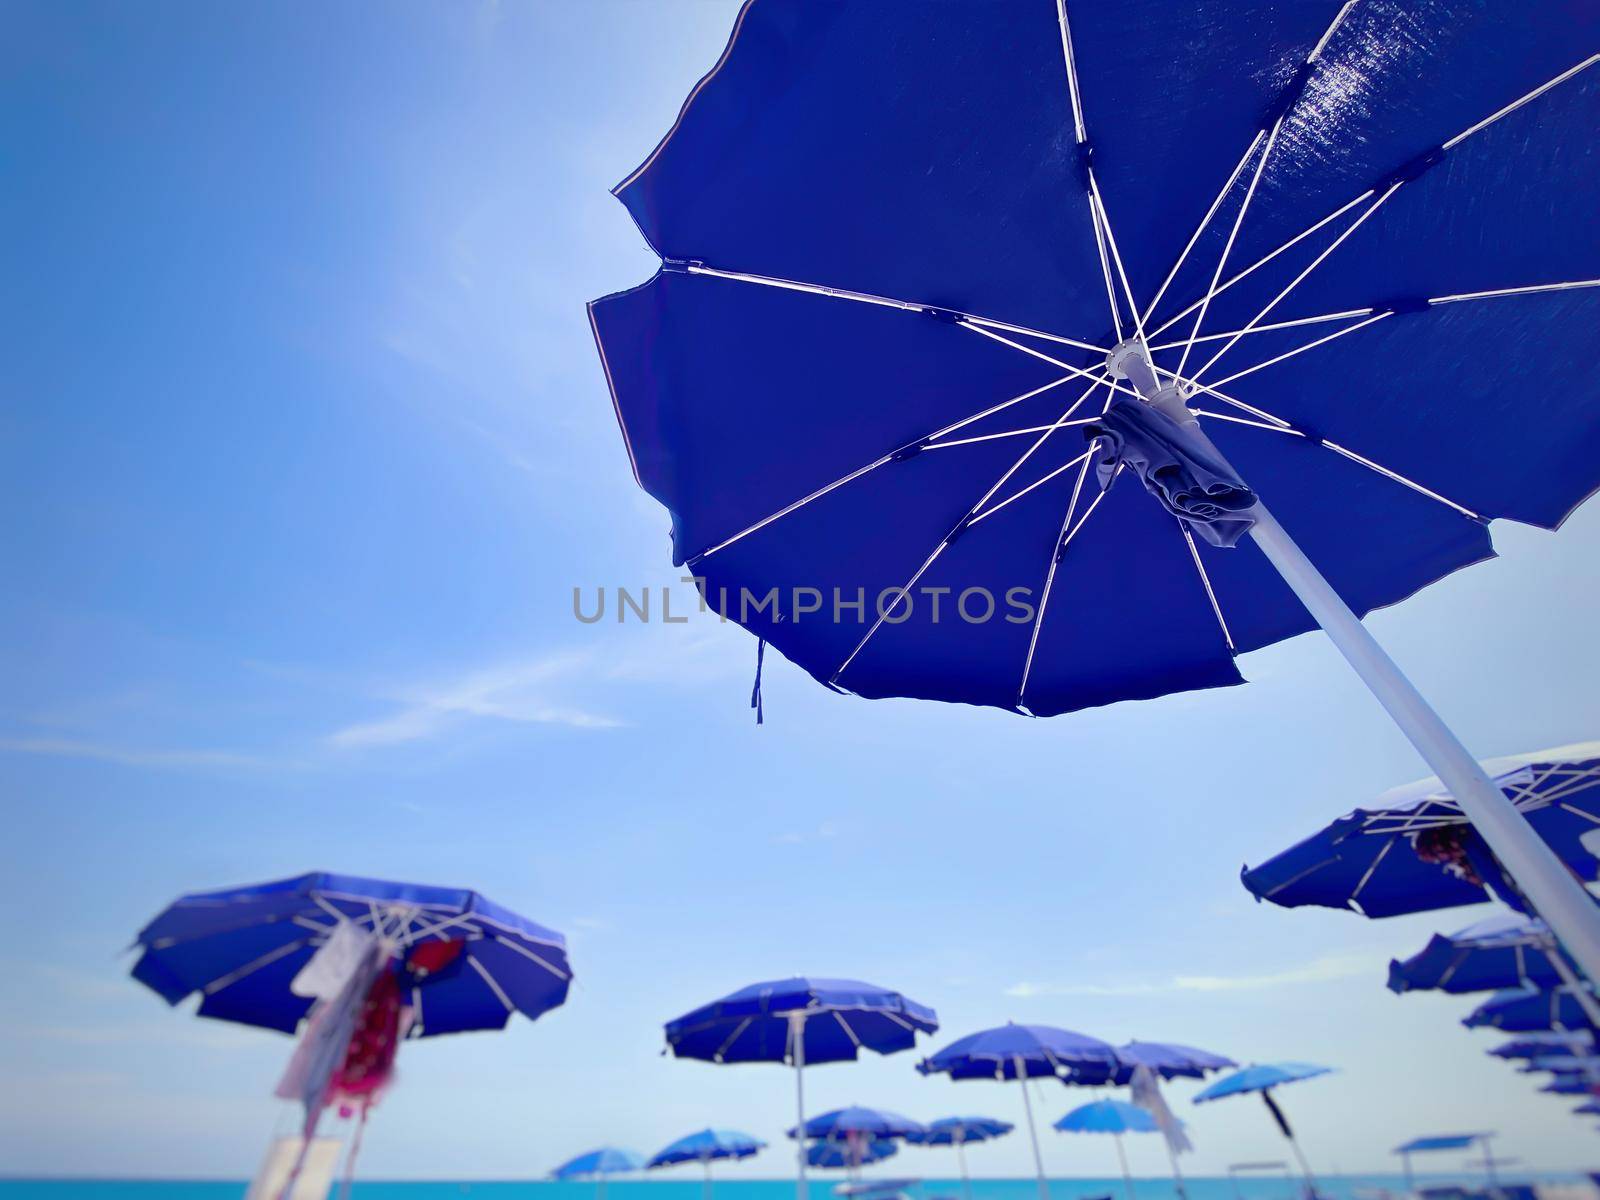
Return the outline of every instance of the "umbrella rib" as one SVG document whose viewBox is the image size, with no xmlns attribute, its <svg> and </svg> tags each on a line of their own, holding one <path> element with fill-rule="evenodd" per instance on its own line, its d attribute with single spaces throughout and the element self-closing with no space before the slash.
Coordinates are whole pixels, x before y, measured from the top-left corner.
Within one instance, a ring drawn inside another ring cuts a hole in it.
<svg viewBox="0 0 1600 1200">
<path fill-rule="evenodd" d="M 1039 608 L 1034 620 L 1019 686 L 1018 707 L 1025 709 L 1023 703 L 1045 611 L 1049 601 L 1055 576 L 1061 559 L 1060 551 L 1064 546 L 1081 491 L 1090 465 L 1090 460 L 1086 458 L 1081 466 L 1057 540 L 1048 566 Z"/>
<path fill-rule="evenodd" d="M 201 990 L 203 995 L 210 996 L 236 983 L 263 968 L 295 951 L 303 948 L 311 943 L 312 939 L 304 938 L 283 945 L 204 985 Z"/>
<path fill-rule="evenodd" d="M 1088 172 L 1090 204 L 1092 210 L 1103 229 L 1105 238 L 1135 327 L 1135 335 L 1142 345 L 1146 342 L 1143 319 L 1134 297 L 1113 233 L 1107 209 L 1092 168 Z"/>
<path fill-rule="evenodd" d="M 888 452 L 869 463 L 817 489 L 684 561 L 692 567 L 706 558 L 849 483 L 894 460 L 903 450 L 897 449 Z M 1074 376 L 1068 375 L 987 408 L 926 435 L 903 448 L 922 447 L 931 441 L 1007 408 L 1032 398 L 1072 380 Z"/>
<path fill-rule="evenodd" d="M 1196 381 L 1251 329 L 1298 286 L 1375 212 L 1403 186 L 1403 181 L 1397 181 L 1389 186 L 1306 267 L 1247 323 L 1243 330 L 1236 333 L 1203 365 L 1192 376 Z"/>
<path fill-rule="evenodd" d="M 1049 482 L 1068 470 L 1088 459 L 1093 451 L 1086 451 L 1010 496 L 973 516 L 971 523 L 974 525 L 990 516 L 1039 487 Z M 1080 422 L 1073 422 L 1069 424 L 1080 424 Z"/>
<path fill-rule="evenodd" d="M 1230 338 L 1237 333 L 1256 334 L 1343 319 L 1352 319 L 1369 315 L 1376 311 L 1372 306 L 1276 322 L 1264 323 L 1247 330 L 1231 330 L 1205 334 L 1189 340 L 1194 344 Z M 1178 349 L 1185 345 L 1186 341 L 1175 341 L 1149 346 L 1150 352 L 1155 353 Z"/>
<path fill-rule="evenodd" d="M 885 307 L 921 314 L 951 313 L 963 319 L 1064 343 L 1088 351 L 1104 354 L 1107 348 L 1056 334 L 1052 334 L 963 311 L 829 286 L 748 272 L 731 271 L 710 267 L 699 261 L 689 261 L 684 268 L 687 274 L 747 283 Z"/>
<path fill-rule="evenodd" d="M 553 965 L 544 958 L 516 942 L 496 933 L 493 937 L 495 941 L 535 963 L 557 978 L 563 980 L 571 979 L 571 974 Z"/>
<path fill-rule="evenodd" d="M 1087 140 L 1086 127 L 1082 115 L 1081 100 L 1074 53 L 1066 9 L 1065 0 L 1057 0 L 1058 22 L 1060 28 L 1063 53 L 1069 89 L 1069 95 L 1073 116 L 1076 141 L 1081 144 Z"/>
<path fill-rule="evenodd" d="M 971 524 L 974 517 L 1015 472 L 1040 448 L 1098 386 L 1101 381 L 1097 380 L 1063 411 L 1055 424 L 1041 434 L 944 536 L 905 585 L 901 588 L 893 603 L 879 614 L 878 618 L 831 676 L 829 682 L 835 684 L 861 651 L 892 614 L 898 611 L 917 582 L 944 551 Z M 985 333 L 991 338 L 999 335 Z"/>
<path fill-rule="evenodd" d="M 1301 345 L 1272 358 L 1217 381 L 1217 386 L 1222 386 L 1315 348 L 1360 329 L 1365 328 L 1394 314 L 1390 309 L 1376 312 L 1362 320 L 1347 326 L 1308 343 Z M 1245 331 L 1241 331 L 1228 345 L 1234 344 Z"/>
<path fill-rule="evenodd" d="M 1349 902 L 1355 902 L 1366 885 L 1403 834 L 1393 833 L 1375 856 L 1348 897 Z"/>
<path fill-rule="evenodd" d="M 1382 184 L 1367 189 L 1220 285 L 1165 322 L 1153 332 L 1158 335 L 1175 322 L 1238 282 L 1376 193 Z M 1474 125 L 1441 144 L 1440 149 L 1445 152 L 1452 150 L 1462 142 L 1600 61 L 1599 53 L 1580 62 Z"/>
<path fill-rule="evenodd" d="M 948 448 L 1040 432 L 1050 427 L 1041 425 L 1009 430 L 962 439 L 931 442 L 923 448 L 930 450 Z M 1085 419 L 1063 422 L 1062 427 L 1083 425 L 1091 423 L 1099 418 L 1085 418 Z"/>
<path fill-rule="evenodd" d="M 748 1017 L 741 1020 L 732 1032 L 718 1048 L 713 1055 L 713 1060 L 720 1063 L 725 1053 L 750 1025 L 753 1019 Z"/>
<path fill-rule="evenodd" d="M 516 1007 L 498 982 L 483 964 L 474 957 L 468 957 L 467 961 L 484 981 L 509 1013 L 516 1011 Z"/>
<path fill-rule="evenodd" d="M 1097 382 L 1108 382 L 1113 389 L 1136 399 L 1140 398 L 1136 390 L 1108 380 L 1104 373 L 1096 376 L 1092 370 L 1077 367 L 1032 348 L 1006 338 L 991 330 L 965 321 L 957 323 L 974 332 L 1071 373 L 1073 377 L 1093 379 Z"/>
<path fill-rule="evenodd" d="M 839 1025 L 845 1032 L 847 1036 L 851 1041 L 855 1048 L 860 1049 L 861 1045 L 860 1039 L 856 1036 L 854 1032 L 838 1010 L 833 1010 L 831 1014 Z"/>
<path fill-rule="evenodd" d="M 1235 646 L 1215 593 L 1190 530 L 1183 521 L 1176 521 L 1185 540 L 1216 619 L 1224 638 L 1230 654 L 1235 653 Z"/>
</svg>

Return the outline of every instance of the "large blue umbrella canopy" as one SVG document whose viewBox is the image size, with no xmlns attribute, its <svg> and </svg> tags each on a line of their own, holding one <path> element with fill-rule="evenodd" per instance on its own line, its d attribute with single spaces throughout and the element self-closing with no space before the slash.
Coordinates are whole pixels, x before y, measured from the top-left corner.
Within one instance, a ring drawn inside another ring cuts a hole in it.
<svg viewBox="0 0 1600 1200">
<path fill-rule="evenodd" d="M 894 1156 L 898 1151 L 897 1143 L 890 1139 L 878 1139 L 855 1145 L 841 1141 L 824 1140 L 813 1143 L 806 1150 L 806 1158 L 808 1165 L 821 1168 L 852 1168 L 877 1162 Z"/>
<path fill-rule="evenodd" d="M 1485 919 L 1450 935 L 1434 935 L 1422 951 L 1405 961 L 1395 960 L 1390 963 L 1388 987 L 1398 993 L 1414 990 L 1438 990 L 1455 994 L 1516 987 L 1549 988 L 1575 978 L 1574 969 L 1566 962 L 1544 922 L 1509 914 Z"/>
<path fill-rule="evenodd" d="M 1235 1060 L 1211 1052 L 1175 1043 L 1144 1042 L 1135 1040 L 1116 1048 L 1118 1056 L 1125 1064 L 1125 1070 L 1119 1073 L 1118 1082 L 1122 1082 L 1131 1077 L 1133 1069 L 1142 1064 L 1163 1078 L 1204 1078 L 1208 1072 L 1237 1067 Z"/>
<path fill-rule="evenodd" d="M 1245 887 L 1258 897 L 1286 907 L 1313 906 L 1351 909 L 1372 918 L 1478 903 L 1490 898 L 1489 888 L 1515 905 L 1522 906 L 1486 845 L 1468 823 L 1456 801 L 1435 777 L 1386 792 L 1371 807 L 1356 810 L 1241 875 Z M 1600 826 L 1600 743 L 1591 742 L 1484 761 L 1485 771 L 1560 857 L 1586 880 L 1600 876 L 1600 861 L 1583 841 Z M 1453 861 L 1440 862 L 1444 850 Z"/>
<path fill-rule="evenodd" d="M 1054 1128 L 1063 1132 L 1123 1134 L 1133 1132 L 1160 1132 L 1160 1126 L 1149 1111 L 1137 1105 L 1120 1100 L 1106 1099 L 1086 1104 L 1072 1110 L 1054 1123 Z"/>
<path fill-rule="evenodd" d="M 798 1126 L 787 1131 L 790 1138 L 829 1140 L 843 1140 L 853 1137 L 878 1138 L 913 1138 L 926 1130 L 922 1124 L 896 1113 L 885 1110 L 856 1106 L 850 1106 L 808 1118 L 802 1129 Z"/>
<path fill-rule="evenodd" d="M 1488 1051 L 1490 1055 L 1506 1059 L 1535 1059 L 1554 1056 L 1577 1057 L 1591 1054 L 1594 1043 L 1593 1034 L 1586 1030 L 1565 1031 L 1553 1030 L 1528 1032 Z"/>
<path fill-rule="evenodd" d="M 1571 989 L 1563 988 L 1540 991 L 1518 988 L 1498 992 L 1480 1005 L 1461 1022 L 1468 1028 L 1491 1027 L 1510 1032 L 1526 1032 L 1546 1030 L 1580 1030 L 1590 1028 L 1584 1007 Z"/>
<path fill-rule="evenodd" d="M 765 1142 L 748 1134 L 734 1130 L 707 1128 L 678 1139 L 652 1156 L 645 1165 L 651 1169 L 690 1162 L 706 1163 L 723 1160 L 737 1160 L 753 1156 L 766 1146 Z"/>
<path fill-rule="evenodd" d="M 1600 98 L 1580 69 L 1597 33 L 1588 5 L 1548 5 L 1534 22 L 1518 6 L 1071 0 L 1069 33 L 1054 0 L 939 8 L 759 0 L 743 7 L 729 44 L 647 160 L 614 189 L 663 265 L 649 281 L 591 304 L 591 317 L 636 480 L 671 513 L 672 552 L 739 621 L 826 685 L 869 697 L 918 696 L 1048 715 L 1118 700 L 1242 682 L 1232 657 L 1311 628 L 1311 621 L 1251 542 L 1219 549 L 1152 500 L 1125 471 L 1105 492 L 1084 458 L 1084 428 L 1108 403 L 1103 367 L 1111 344 L 1142 329 L 1159 367 L 1194 382 L 1205 429 L 1358 613 L 1393 602 L 1493 552 L 1486 523 L 1497 516 L 1553 528 L 1600 483 L 1600 435 L 1591 333 L 1600 315 L 1600 249 L 1590 224 L 1600 162 L 1578 153 L 1600 119 Z M 1031 588 L 1034 609 L 1014 622 L 936 619 L 928 602 L 880 622 L 875 599 L 901 588 L 980 588 L 1000 601 L 1014 586 Z M 776 588 L 863 589 L 866 606 L 826 620 L 739 606 Z"/>
<path fill-rule="evenodd" d="M 930 1146 L 940 1146 L 977 1143 L 994 1139 L 1010 1133 L 1016 1128 L 1012 1123 L 989 1117 L 975 1116 L 941 1118 L 928 1123 L 921 1132 L 909 1135 L 904 1139 L 915 1144 Z"/>
<path fill-rule="evenodd" d="M 431 1036 L 470 1030 L 503 1028 L 514 1011 L 533 1019 L 565 1002 L 571 978 L 564 937 L 488 900 L 474 891 L 316 872 L 279 881 L 181 896 L 140 931 L 136 943 L 143 950 L 131 974 L 173 1005 L 196 991 L 202 995 L 197 1014 L 292 1033 L 314 1002 L 290 991 L 289 984 L 342 920 L 379 932 L 401 953 L 428 942 L 462 940 L 460 959 L 408 995 L 415 1010 L 412 1036 Z"/>
<path fill-rule="evenodd" d="M 1124 1066 L 1115 1047 L 1097 1038 L 1056 1027 L 1012 1023 L 964 1036 L 920 1062 L 917 1069 L 925 1075 L 944 1074 L 955 1080 L 972 1079 L 1014 1080 L 1019 1078 L 1056 1077 L 1067 1083 L 1106 1083 Z"/>
<path fill-rule="evenodd" d="M 677 1018 L 665 1025 L 666 1041 L 675 1057 L 700 1059 L 722 1063 L 791 1061 L 791 1019 L 796 1013 L 805 1017 L 802 1048 L 805 1065 L 856 1059 L 862 1047 L 886 1054 L 914 1047 L 916 1034 L 937 1030 L 937 1013 L 897 992 L 858 981 L 799 977 L 750 985 Z"/>
<path fill-rule="evenodd" d="M 645 1167 L 645 1160 L 637 1154 L 627 1150 L 610 1147 L 602 1147 L 573 1157 L 550 1172 L 551 1178 L 559 1180 L 580 1179 L 636 1171 Z"/>
</svg>

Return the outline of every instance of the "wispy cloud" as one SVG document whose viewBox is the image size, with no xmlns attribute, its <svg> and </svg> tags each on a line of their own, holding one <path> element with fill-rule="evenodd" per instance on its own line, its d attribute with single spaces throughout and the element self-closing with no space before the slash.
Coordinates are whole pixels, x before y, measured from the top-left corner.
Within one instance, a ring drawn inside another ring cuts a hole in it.
<svg viewBox="0 0 1600 1200">
<path fill-rule="evenodd" d="M 60 738 L 0 738 L 0 752 L 92 760 L 129 766 L 179 769 L 201 767 L 251 768 L 288 765 L 284 760 L 214 749 L 157 749 L 124 747 L 92 741 Z"/>
<path fill-rule="evenodd" d="M 1178 975 L 1163 981 L 1116 984 L 1049 984 L 1022 981 L 1005 989 L 1006 996 L 1021 998 L 1045 996 L 1120 996 L 1153 995 L 1177 992 L 1216 992 L 1258 990 L 1311 983 L 1324 982 L 1371 973 L 1381 968 L 1380 961 L 1365 955 L 1337 955 L 1322 957 L 1302 966 L 1281 971 L 1254 975 Z"/>
<path fill-rule="evenodd" d="M 825 821 L 813 829 L 804 831 L 795 830 L 778 834 L 773 840 L 779 844 L 796 845 L 819 841 L 831 840 L 839 836 L 837 827 L 832 821 Z"/>
</svg>

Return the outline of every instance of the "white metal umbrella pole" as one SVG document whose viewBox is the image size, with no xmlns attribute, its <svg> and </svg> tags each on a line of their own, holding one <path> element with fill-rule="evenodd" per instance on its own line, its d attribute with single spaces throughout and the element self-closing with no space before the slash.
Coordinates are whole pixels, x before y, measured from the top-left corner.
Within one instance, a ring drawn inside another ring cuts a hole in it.
<svg viewBox="0 0 1600 1200">
<path fill-rule="evenodd" d="M 1041 1151 L 1030 1098 L 1027 1088 L 1028 1080 L 1024 1059 L 1020 1056 L 1014 1056 L 1014 1065 L 1023 1095 L 1025 1111 L 1031 1139 L 1039 1192 L 1041 1200 L 1049 1200 L 1048 1185 L 1044 1170 Z"/>
<path fill-rule="evenodd" d="M 1269 511 L 1260 501 L 1248 514 L 1256 520 L 1250 536 L 1434 772 L 1508 872 L 1590 979 L 1600 979 L 1600 908 L 1450 730 Z M 1144 399 L 1197 435 L 1224 462 L 1228 461 L 1208 438 L 1174 386 L 1160 387 L 1145 352 L 1124 342 L 1108 359 L 1114 375 L 1128 379 Z"/>
<path fill-rule="evenodd" d="M 1550 945 L 1546 952 L 1546 956 L 1565 987 L 1569 989 L 1592 1026 L 1600 1029 L 1600 1002 L 1566 962 L 1558 945 Z"/>
<path fill-rule="evenodd" d="M 1123 1135 L 1116 1132 L 1113 1136 L 1122 1173 L 1125 1190 L 1128 1200 L 1136 1200 L 1135 1191 L 1130 1172 L 1123 1142 Z"/>
<path fill-rule="evenodd" d="M 704 1200 L 711 1200 L 712 1192 L 712 1174 L 711 1159 L 707 1157 L 702 1159 L 704 1171 L 703 1188 L 703 1196 Z"/>
<path fill-rule="evenodd" d="M 808 1200 L 807 1163 L 807 1151 L 805 1133 L 803 1074 L 805 1059 L 803 1040 L 806 1015 L 802 1010 L 789 1013 L 791 1058 L 795 1068 L 797 1125 L 796 1129 L 797 1151 L 797 1200 Z"/>
<path fill-rule="evenodd" d="M 1168 1156 L 1171 1164 L 1176 1192 L 1180 1200 L 1188 1200 L 1188 1193 L 1185 1179 L 1183 1175 L 1177 1154 L 1163 1134 L 1163 1142 L 1166 1146 Z"/>
<path fill-rule="evenodd" d="M 962 1184 L 962 1189 L 964 1200 L 971 1200 L 970 1179 L 964 1149 L 964 1133 L 958 1130 L 954 1142 L 957 1154 Z"/>
</svg>

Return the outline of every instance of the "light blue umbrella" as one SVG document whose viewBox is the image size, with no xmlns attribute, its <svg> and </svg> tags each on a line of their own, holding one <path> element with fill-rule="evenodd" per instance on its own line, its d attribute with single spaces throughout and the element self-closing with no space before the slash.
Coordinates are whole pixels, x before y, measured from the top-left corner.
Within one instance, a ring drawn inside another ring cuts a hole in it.
<svg viewBox="0 0 1600 1200">
<path fill-rule="evenodd" d="M 591 1178 L 596 1182 L 596 1197 L 604 1199 L 607 1175 L 627 1173 L 644 1169 L 645 1161 L 640 1155 L 628 1150 L 611 1147 L 600 1147 L 568 1160 L 550 1172 L 550 1178 L 560 1181 L 574 1180 Z"/>
<path fill-rule="evenodd" d="M 1073 1109 L 1055 1123 L 1054 1128 L 1062 1132 L 1085 1133 L 1106 1133 L 1113 1134 L 1128 1200 L 1135 1200 L 1135 1191 L 1122 1141 L 1122 1135 L 1130 1132 L 1161 1132 L 1159 1124 L 1149 1111 L 1135 1104 L 1112 1099 L 1102 1099 Z"/>
<path fill-rule="evenodd" d="M 929 1123 L 922 1133 L 910 1135 L 905 1139 L 914 1144 L 929 1146 L 952 1146 L 956 1149 L 962 1182 L 963 1195 L 969 1200 L 971 1195 L 970 1182 L 964 1148 L 966 1144 L 992 1140 L 1012 1132 L 1015 1125 L 994 1118 L 968 1116 L 943 1118 Z"/>
<path fill-rule="evenodd" d="M 712 1188 L 711 1162 L 719 1160 L 738 1160 L 752 1156 L 766 1147 L 766 1143 L 748 1134 L 732 1130 L 708 1128 L 678 1139 L 651 1157 L 646 1166 L 651 1169 L 691 1162 L 701 1162 L 704 1172 L 703 1194 L 709 1198 Z"/>
<path fill-rule="evenodd" d="M 1330 1073 L 1334 1068 L 1302 1062 L 1281 1062 L 1253 1065 L 1214 1081 L 1193 1098 L 1195 1104 L 1253 1092 L 1259 1094 L 1284 1136 L 1288 1140 L 1299 1163 L 1310 1194 L 1316 1195 L 1316 1182 L 1287 1118 L 1271 1094 L 1273 1088 Z"/>
</svg>

